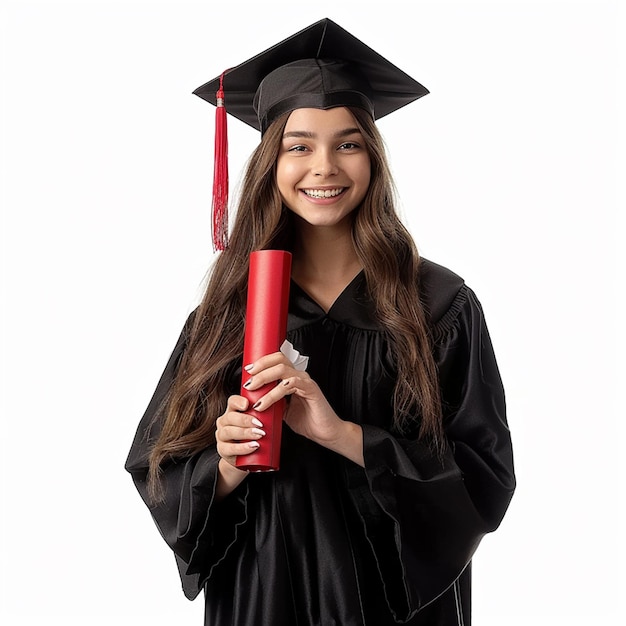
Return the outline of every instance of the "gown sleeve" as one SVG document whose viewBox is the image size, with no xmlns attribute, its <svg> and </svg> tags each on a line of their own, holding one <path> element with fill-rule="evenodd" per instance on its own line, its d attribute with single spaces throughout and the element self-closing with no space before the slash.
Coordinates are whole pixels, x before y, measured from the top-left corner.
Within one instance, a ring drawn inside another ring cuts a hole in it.
<svg viewBox="0 0 626 626">
<path fill-rule="evenodd" d="M 482 537 L 498 527 L 510 502 L 515 486 L 511 441 L 506 419 L 504 391 L 481 306 L 473 292 L 463 284 L 435 329 L 435 356 L 438 364 L 444 407 L 444 425 L 447 447 L 443 456 L 436 454 L 422 441 L 397 438 L 378 426 L 363 426 L 365 468 L 347 465 L 348 489 L 370 545 L 382 580 L 389 609 L 398 621 L 406 621 L 448 589 L 468 565 Z"/>
<path fill-rule="evenodd" d="M 214 502 L 219 458 L 214 444 L 192 457 L 166 463 L 162 467 L 163 499 L 156 504 L 151 502 L 147 490 L 148 461 L 151 445 L 157 437 L 161 427 L 161 409 L 173 381 L 186 344 L 187 330 L 190 325 L 193 313 L 185 325 L 136 432 L 125 466 L 142 498 L 147 505 L 161 535 L 174 552 L 185 595 L 190 599 L 197 597 L 205 581 L 211 574 L 216 565 L 224 559 L 229 549 L 236 542 L 238 529 L 247 519 L 246 503 L 247 487 L 245 482 L 217 506 Z"/>
</svg>

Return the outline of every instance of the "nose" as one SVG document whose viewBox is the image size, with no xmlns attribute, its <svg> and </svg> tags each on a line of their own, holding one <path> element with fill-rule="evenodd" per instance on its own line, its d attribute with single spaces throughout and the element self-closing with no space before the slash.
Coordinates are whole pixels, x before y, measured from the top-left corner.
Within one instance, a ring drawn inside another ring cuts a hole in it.
<svg viewBox="0 0 626 626">
<path fill-rule="evenodd" d="M 316 159 L 314 160 L 312 170 L 315 176 L 325 177 L 337 174 L 339 169 L 336 160 L 336 156 L 333 150 L 320 150 L 316 155 Z"/>
</svg>

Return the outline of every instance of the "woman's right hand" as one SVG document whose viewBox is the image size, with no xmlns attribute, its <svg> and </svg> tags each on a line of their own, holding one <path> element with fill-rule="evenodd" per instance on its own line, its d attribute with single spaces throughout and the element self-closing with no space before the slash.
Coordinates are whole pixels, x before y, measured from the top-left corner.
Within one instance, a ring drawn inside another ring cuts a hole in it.
<svg viewBox="0 0 626 626">
<path fill-rule="evenodd" d="M 219 501 L 237 487 L 249 472 L 236 468 L 236 460 L 238 456 L 249 454 L 259 447 L 258 441 L 266 434 L 262 429 L 262 423 L 256 418 L 244 412 L 248 409 L 249 401 L 242 396 L 234 395 L 228 398 L 227 407 L 224 413 L 216 421 L 216 431 L 215 435 L 217 451 L 220 457 L 219 466 L 219 475 L 216 496 Z"/>
</svg>

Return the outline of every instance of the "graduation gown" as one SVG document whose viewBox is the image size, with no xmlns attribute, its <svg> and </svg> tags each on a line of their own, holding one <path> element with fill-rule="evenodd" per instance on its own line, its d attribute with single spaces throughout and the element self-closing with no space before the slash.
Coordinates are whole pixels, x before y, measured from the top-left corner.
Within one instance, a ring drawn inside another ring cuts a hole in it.
<svg viewBox="0 0 626 626">
<path fill-rule="evenodd" d="M 288 337 L 297 350 L 310 357 L 308 370 L 340 417 L 363 425 L 365 469 L 284 427 L 279 472 L 252 473 L 222 502 L 214 503 L 219 458 L 213 445 L 192 457 L 168 464 L 164 469 L 165 502 L 150 509 L 159 530 L 175 554 L 185 594 L 191 600 L 204 590 L 206 608 L 205 626 L 381 626 L 404 623 L 414 626 L 470 626 L 470 561 L 482 537 L 499 526 L 515 486 L 510 435 L 506 420 L 504 393 L 480 302 L 460 277 L 440 266 L 423 259 L 420 266 L 420 292 L 430 319 L 443 399 L 445 432 L 449 445 L 442 460 L 413 434 L 399 437 L 390 433 L 395 368 L 385 335 L 374 319 L 363 272 L 349 284 L 327 313 L 295 284 L 291 286 Z M 148 444 L 160 426 L 150 423 L 174 376 L 187 339 L 184 329 L 137 431 L 126 466 L 145 501 Z M 242 366 L 239 362 L 232 372 L 232 393 L 239 393 Z"/>
</svg>

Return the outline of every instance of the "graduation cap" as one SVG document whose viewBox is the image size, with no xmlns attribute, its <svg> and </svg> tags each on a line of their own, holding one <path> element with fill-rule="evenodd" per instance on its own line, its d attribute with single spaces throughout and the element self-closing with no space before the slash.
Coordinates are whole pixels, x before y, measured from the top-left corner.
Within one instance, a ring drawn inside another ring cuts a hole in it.
<svg viewBox="0 0 626 626">
<path fill-rule="evenodd" d="M 213 198 L 213 242 L 216 249 L 223 250 L 227 244 L 227 212 L 228 188 L 226 112 L 263 133 L 279 116 L 299 108 L 314 108 L 325 109 L 341 106 L 355 106 L 366 110 L 376 120 L 429 93 L 426 88 L 361 41 L 331 20 L 324 18 L 197 88 L 193 93 L 216 106 L 215 162 Z"/>
</svg>

